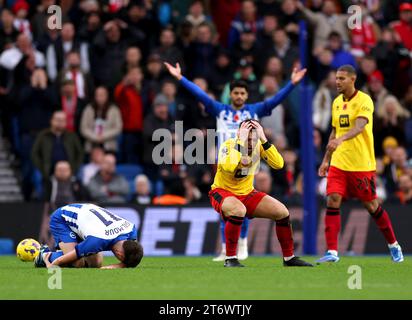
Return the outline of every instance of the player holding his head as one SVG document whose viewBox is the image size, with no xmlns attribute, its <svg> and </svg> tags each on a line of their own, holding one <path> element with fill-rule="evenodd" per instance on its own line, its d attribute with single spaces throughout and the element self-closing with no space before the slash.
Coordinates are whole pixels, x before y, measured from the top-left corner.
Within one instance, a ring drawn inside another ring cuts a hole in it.
<svg viewBox="0 0 412 320">
<path fill-rule="evenodd" d="M 298 70 L 296 67 L 292 72 L 291 79 L 276 95 L 264 101 L 252 104 L 246 104 L 249 94 L 248 85 L 245 81 L 239 80 L 234 80 L 230 85 L 230 96 L 232 104 L 228 105 L 221 103 L 210 98 L 202 89 L 182 75 L 180 65 L 173 66 L 166 62 L 165 65 L 171 75 L 175 78 L 190 92 L 195 96 L 195 98 L 205 106 L 205 111 L 209 114 L 216 117 L 217 121 L 218 149 L 222 143 L 231 138 L 236 138 L 237 131 L 240 123 L 245 120 L 250 119 L 258 119 L 264 116 L 269 116 L 274 108 L 280 104 L 303 78 L 307 69 Z M 247 235 L 249 222 L 248 219 L 244 219 L 239 244 L 239 259 L 243 260 L 248 257 L 247 244 Z M 225 248 L 225 223 L 221 219 L 222 253 L 213 261 L 223 261 L 226 255 Z M 250 63 L 244 60 L 239 67 L 244 68 L 252 67 Z"/>
<path fill-rule="evenodd" d="M 372 99 L 365 93 L 355 89 L 356 71 L 351 65 L 344 65 L 338 69 L 336 76 L 336 83 L 337 89 L 340 94 L 334 101 L 332 107 L 332 130 L 326 152 L 318 173 L 322 177 L 327 176 L 327 209 L 325 219 L 325 232 L 327 247 L 327 251 L 324 257 L 320 258 L 317 262 L 339 262 L 338 251 L 338 236 L 341 224 L 340 209 L 342 200 L 352 197 L 361 200 L 364 206 L 368 211 L 386 239 L 392 258 L 393 262 L 403 262 L 402 250 L 396 239 L 388 213 L 379 204 L 376 194 L 376 166 L 374 150 L 373 127 L 373 117 L 374 107 Z"/>
<path fill-rule="evenodd" d="M 223 143 L 219 151 L 218 160 L 218 167 L 209 196 L 213 208 L 219 213 L 226 222 L 224 230 L 226 241 L 226 252 L 225 267 L 244 267 L 238 260 L 237 253 L 238 241 L 242 223 L 245 217 L 254 218 L 266 218 L 276 221 L 276 233 L 281 246 L 285 266 L 312 266 L 312 265 L 294 256 L 294 246 L 288 210 L 282 203 L 267 194 L 255 190 L 253 184 L 254 176 L 259 167 L 261 157 L 274 169 L 281 169 L 284 164 L 283 158 L 273 145 L 269 143 L 259 122 L 255 120 L 247 120 L 240 123 L 237 139 L 229 139 Z"/>
<path fill-rule="evenodd" d="M 50 219 L 50 229 L 55 241 L 56 248 L 62 251 L 52 252 L 45 246 L 42 247 L 40 253 L 36 258 L 34 262 L 36 267 L 51 267 L 53 266 L 82 268 L 83 267 L 109 269 L 135 267 L 139 264 L 143 256 L 143 248 L 137 241 L 137 231 L 134 224 L 112 213 L 106 209 L 100 207 L 93 204 L 69 204 L 58 209 L 53 213 Z M 120 263 L 102 267 L 103 259 L 102 251 L 108 251 L 112 251 Z"/>
</svg>

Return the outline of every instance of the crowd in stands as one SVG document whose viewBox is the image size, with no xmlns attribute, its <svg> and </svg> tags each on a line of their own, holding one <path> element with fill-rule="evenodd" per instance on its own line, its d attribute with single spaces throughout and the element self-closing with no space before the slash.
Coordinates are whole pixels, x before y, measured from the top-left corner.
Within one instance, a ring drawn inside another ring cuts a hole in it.
<svg viewBox="0 0 412 320">
<path fill-rule="evenodd" d="M 300 21 L 306 21 L 309 31 L 308 80 L 313 92 L 314 147 L 317 167 L 321 162 L 331 128 L 331 103 L 336 96 L 335 71 L 341 64 L 352 64 L 358 71 L 357 88 L 369 94 L 375 103 L 374 132 L 378 174 L 377 189 L 380 200 L 412 204 L 412 3 L 404 0 L 310 0 L 305 5 L 295 0 L 106 0 L 1 0 L 0 5 L 0 116 L 3 135 L 11 144 L 26 201 L 45 199 L 56 205 L 76 201 L 152 203 L 159 204 L 208 202 L 207 195 L 216 169 L 216 165 L 154 164 L 152 158 L 152 151 L 157 143 L 152 139 L 153 131 L 162 128 L 173 130 L 175 121 L 183 120 L 185 130 L 198 127 L 203 133 L 216 127 L 216 120 L 166 72 L 163 62 L 180 63 L 184 75 L 198 85 L 212 97 L 225 103 L 230 103 L 229 84 L 233 79 L 244 79 L 249 85 L 249 102 L 259 101 L 275 94 L 287 82 L 294 67 L 299 66 L 299 43 Z M 285 201 L 300 201 L 303 190 L 300 163 L 300 118 L 300 92 L 296 88 L 270 116 L 262 120 L 268 135 L 285 159 L 285 167 L 278 171 L 262 169 L 256 177 L 255 187 Z M 362 10 L 361 28 L 348 28 L 348 7 L 356 3 Z M 56 22 L 48 8 L 57 3 L 62 11 L 61 28 L 55 28 Z M 325 181 L 319 179 L 318 194 L 325 195 Z M 172 151 L 175 157 L 183 154 L 183 149 L 175 144 Z"/>
</svg>

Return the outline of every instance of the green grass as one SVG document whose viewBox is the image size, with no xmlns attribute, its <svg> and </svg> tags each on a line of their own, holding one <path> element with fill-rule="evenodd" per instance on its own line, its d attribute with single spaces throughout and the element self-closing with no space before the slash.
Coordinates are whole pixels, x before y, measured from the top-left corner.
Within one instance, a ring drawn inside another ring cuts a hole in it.
<svg viewBox="0 0 412 320">
<path fill-rule="evenodd" d="M 50 275 L 46 269 L 35 269 L 31 263 L 22 263 L 14 257 L 0 257 L 0 299 L 184 299 L 188 300 L 197 299 L 346 299 L 412 299 L 412 260 L 408 256 L 403 264 L 393 264 L 387 256 L 381 257 L 343 257 L 339 263 L 319 266 L 312 268 L 283 268 L 279 257 L 252 257 L 245 261 L 246 268 L 227 269 L 220 263 L 212 262 L 210 257 L 191 258 L 187 257 L 158 258 L 154 257 L 145 257 L 137 269 L 104 270 L 88 269 L 62 269 L 62 290 L 50 290 L 47 285 Z M 362 290 L 350 290 L 347 285 L 350 275 L 347 268 L 352 265 L 359 265 L 362 271 Z M 105 264 L 113 262 L 114 258 L 106 258 Z M 316 257 L 307 257 L 308 261 L 313 262 Z"/>
</svg>

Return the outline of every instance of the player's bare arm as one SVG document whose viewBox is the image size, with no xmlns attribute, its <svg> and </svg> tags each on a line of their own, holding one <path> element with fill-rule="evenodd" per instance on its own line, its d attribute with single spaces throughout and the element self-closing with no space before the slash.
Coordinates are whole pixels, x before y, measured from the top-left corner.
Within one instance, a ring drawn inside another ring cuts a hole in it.
<svg viewBox="0 0 412 320">
<path fill-rule="evenodd" d="M 307 69 L 306 68 L 299 70 L 295 67 L 293 70 L 291 77 L 291 81 L 293 85 L 297 85 L 304 77 L 307 71 Z"/>
<path fill-rule="evenodd" d="M 331 158 L 333 152 L 327 149 L 322 162 L 318 170 L 318 175 L 321 177 L 325 177 L 327 173 L 329 166 Z M 329 138 L 329 142 L 333 141 L 335 139 L 336 135 L 336 130 L 333 126 L 332 129 L 332 131 Z"/>
<path fill-rule="evenodd" d="M 69 252 L 58 258 L 51 263 L 49 260 L 51 253 L 47 253 L 44 259 L 45 261 L 46 267 L 49 268 L 55 266 L 63 266 L 68 265 L 72 263 L 77 260 L 78 260 L 77 254 L 75 250 L 73 250 Z"/>
<path fill-rule="evenodd" d="M 332 152 L 333 153 L 337 148 L 340 145 L 345 141 L 353 138 L 360 134 L 364 129 L 368 122 L 367 118 L 361 117 L 360 117 L 355 120 L 355 126 L 345 134 L 338 138 L 330 140 L 327 147 L 327 150 Z"/>
<path fill-rule="evenodd" d="M 169 72 L 173 77 L 179 81 L 183 78 L 182 77 L 181 68 L 179 62 L 178 64 L 177 62 L 175 67 L 170 64 L 166 62 L 164 62 L 164 64 L 168 70 Z"/>
<path fill-rule="evenodd" d="M 100 268 L 100 269 L 109 270 L 122 268 L 126 268 L 126 265 L 122 263 L 117 263 L 119 264 L 114 264 L 101 267 Z"/>
</svg>

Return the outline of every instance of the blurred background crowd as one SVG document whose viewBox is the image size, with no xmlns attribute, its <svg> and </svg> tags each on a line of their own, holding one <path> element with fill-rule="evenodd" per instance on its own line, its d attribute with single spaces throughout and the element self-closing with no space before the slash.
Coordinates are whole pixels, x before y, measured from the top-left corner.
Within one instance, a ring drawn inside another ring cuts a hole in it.
<svg viewBox="0 0 412 320">
<path fill-rule="evenodd" d="M 204 131 L 215 128 L 216 120 L 166 72 L 162 62 L 180 63 L 184 75 L 195 82 L 212 97 L 229 104 L 229 82 L 234 79 L 243 79 L 250 85 L 249 102 L 259 101 L 275 94 L 289 80 L 292 69 L 299 64 L 299 21 L 306 20 L 309 29 L 308 78 L 314 93 L 313 102 L 314 142 L 317 166 L 321 161 L 330 131 L 331 103 L 336 96 L 335 71 L 341 64 L 352 64 L 358 71 L 357 88 L 370 94 L 375 104 L 374 132 L 378 175 L 377 188 L 380 199 L 404 204 L 412 202 L 412 74 L 411 70 L 412 36 L 412 4 L 404 1 L 392 0 L 335 1 L 331 0 L 306 0 L 306 6 L 295 0 L 60 0 L 0 0 L 0 111 L 2 139 L 0 145 L 0 201 L 46 201 L 56 206 L 73 201 L 122 202 L 166 204 L 208 202 L 207 195 L 216 169 L 216 165 L 153 164 L 151 154 L 156 142 L 152 142 L 152 133 L 159 128 L 173 129 L 176 120 L 183 120 L 185 129 L 196 128 Z M 287 203 L 299 203 L 303 192 L 300 165 L 300 149 L 299 114 L 300 102 L 299 89 L 295 89 L 263 122 L 268 135 L 285 159 L 285 168 L 278 171 L 263 169 L 256 175 L 255 187 L 274 196 Z M 361 30 L 347 28 L 348 9 L 354 3 L 362 8 Z M 55 4 L 62 8 L 62 29 L 48 28 L 55 23 L 46 8 Z M 318 180 L 318 195 L 325 196 L 325 180 Z M 176 145 L 173 149 L 174 159 L 182 155 L 183 147 Z"/>
</svg>

